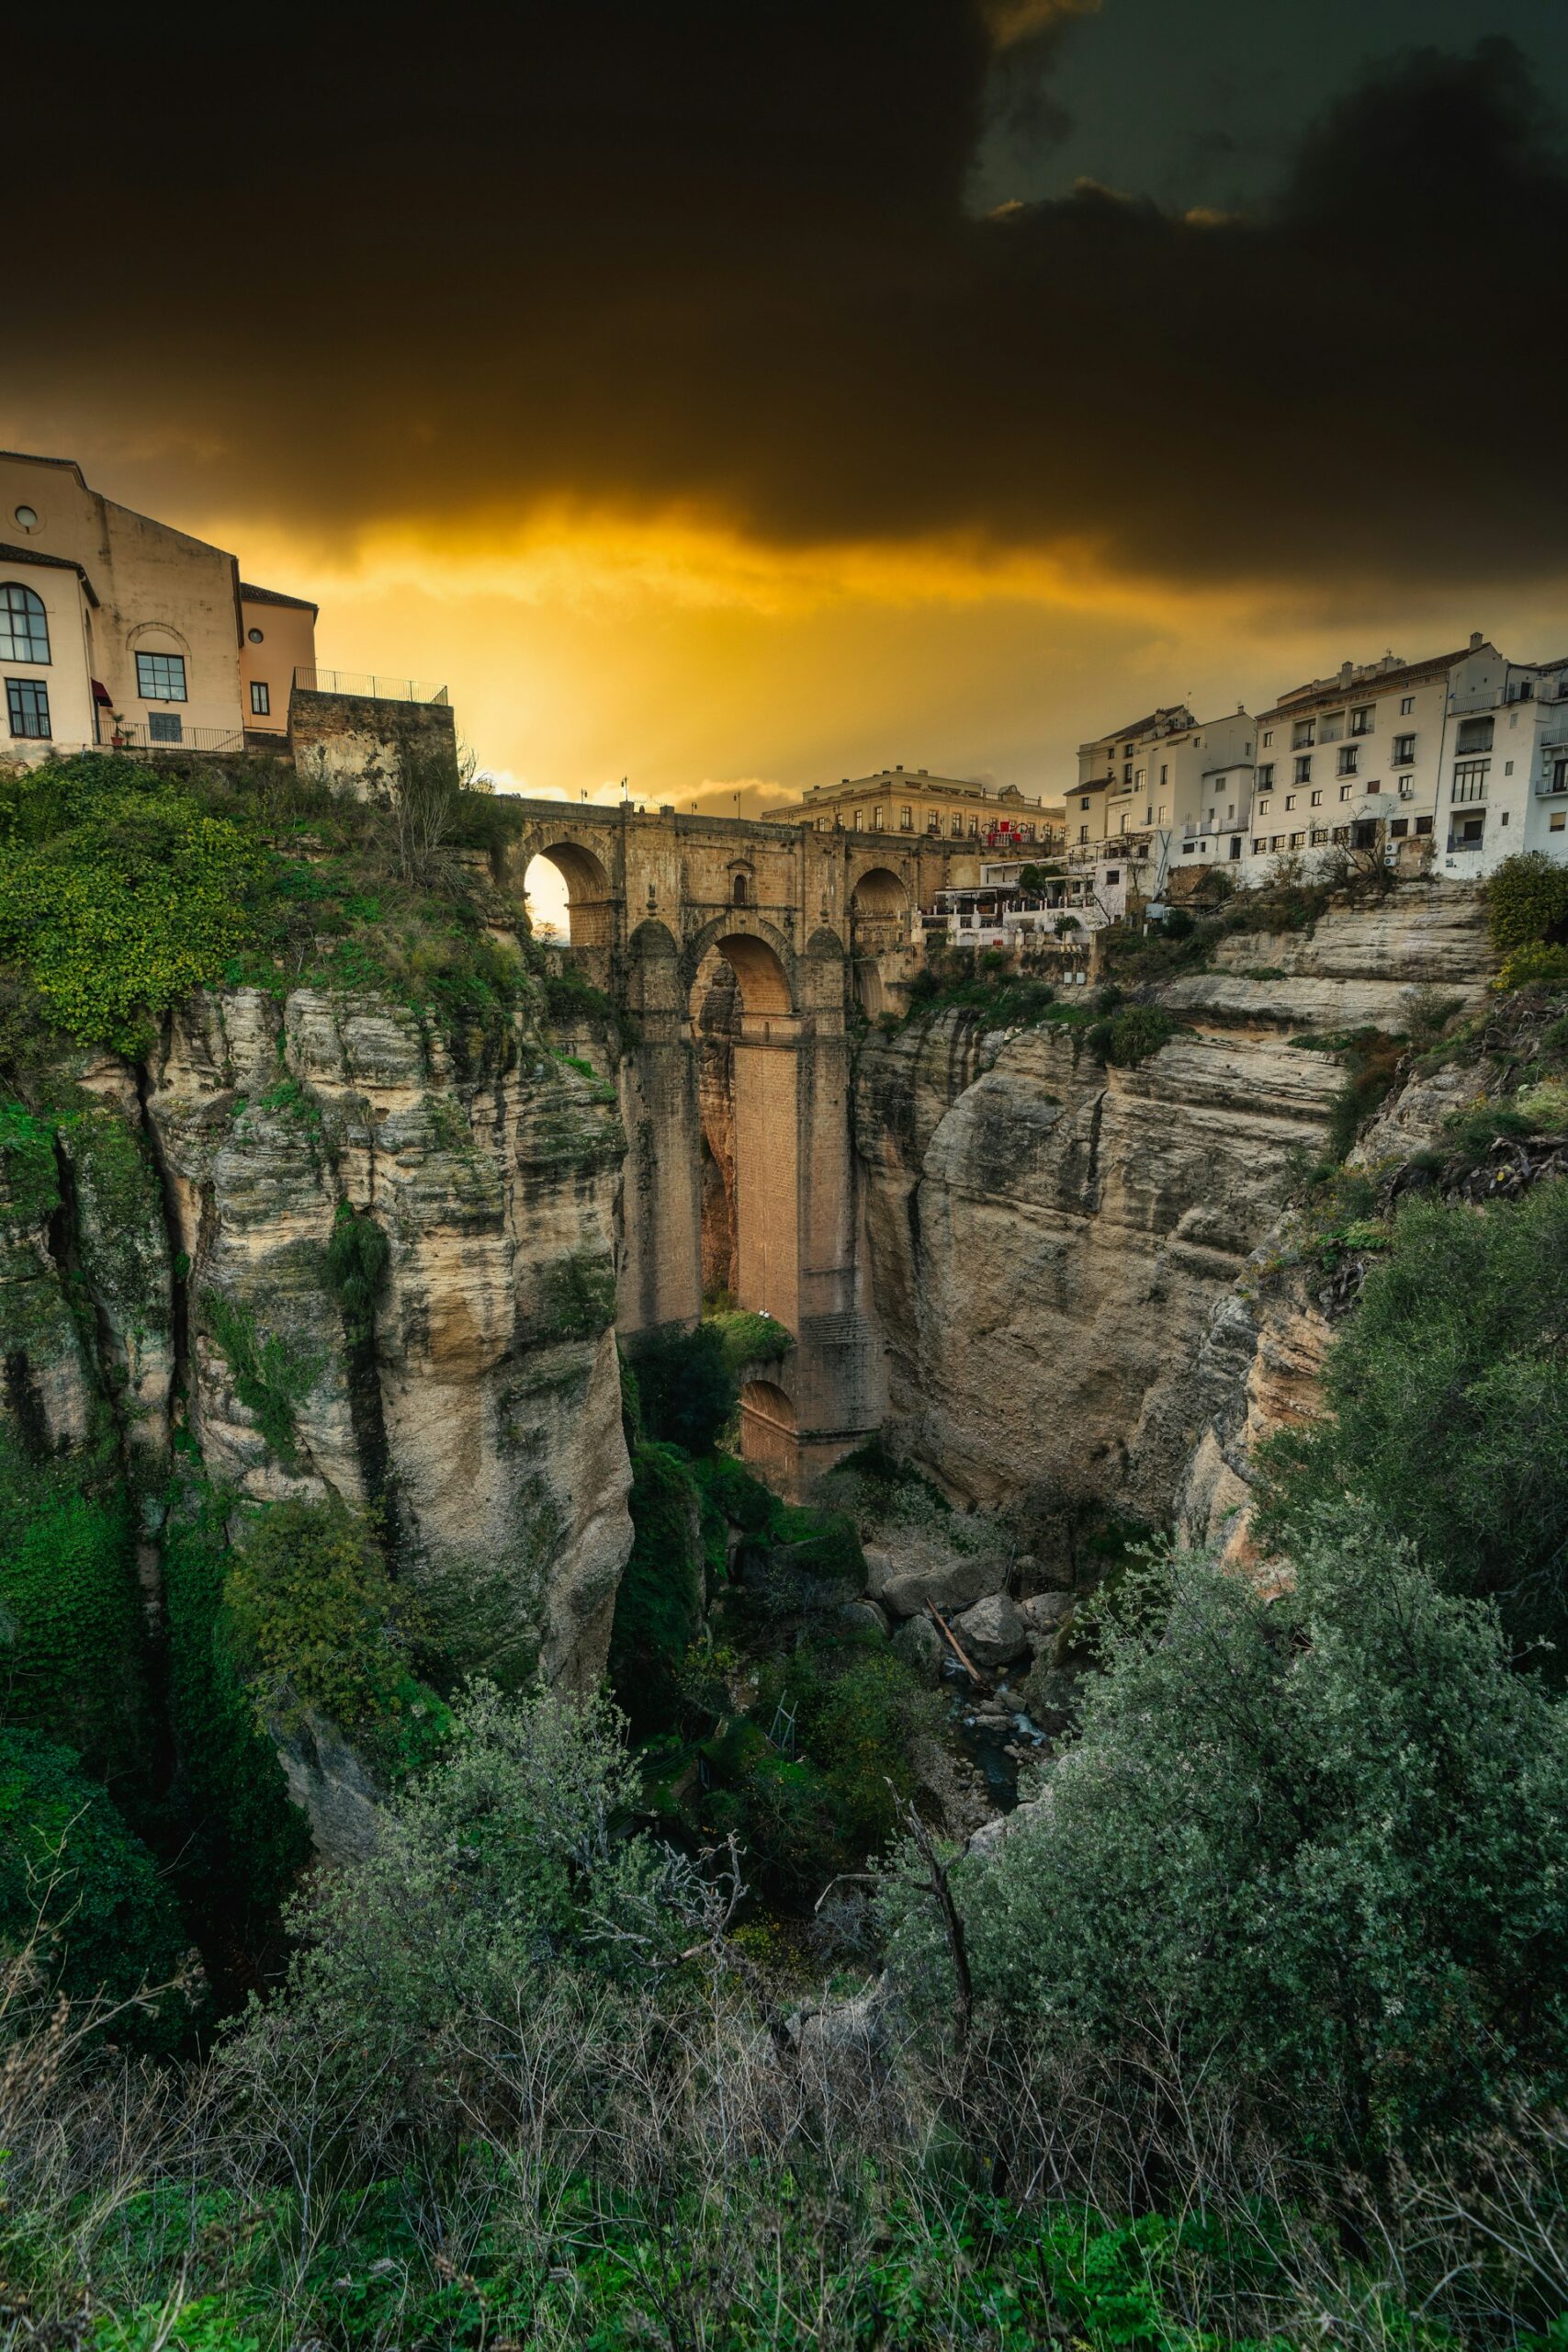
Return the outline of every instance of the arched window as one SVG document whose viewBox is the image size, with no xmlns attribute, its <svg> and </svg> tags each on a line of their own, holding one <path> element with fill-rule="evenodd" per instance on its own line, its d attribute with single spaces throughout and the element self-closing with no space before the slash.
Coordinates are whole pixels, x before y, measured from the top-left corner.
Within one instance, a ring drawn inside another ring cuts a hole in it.
<svg viewBox="0 0 1568 2352">
<path fill-rule="evenodd" d="M 744 873 L 739 873 L 734 876 L 732 890 L 732 903 L 737 906 L 745 906 L 748 902 L 748 889 L 747 877 Z"/>
<path fill-rule="evenodd" d="M 41 600 L 32 589 L 17 582 L 0 583 L 0 659 L 43 664 L 51 663 L 51 654 L 46 611 Z"/>
</svg>

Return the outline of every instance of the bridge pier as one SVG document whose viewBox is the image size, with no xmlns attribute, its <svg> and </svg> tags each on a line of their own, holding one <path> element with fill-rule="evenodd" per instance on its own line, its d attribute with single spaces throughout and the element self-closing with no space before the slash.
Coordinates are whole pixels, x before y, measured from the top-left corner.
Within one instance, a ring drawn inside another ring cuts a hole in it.
<svg viewBox="0 0 1568 2352">
<path fill-rule="evenodd" d="M 567 878 L 573 950 L 583 971 L 629 1018 L 618 1074 L 628 1148 L 623 1188 L 617 1323 L 625 1334 L 696 1322 L 703 1301 L 703 1119 L 698 1089 L 699 1022 L 716 956 L 732 967 L 739 1012 L 720 1014 L 728 1039 L 732 1155 L 708 1180 L 725 1182 L 734 1222 L 734 1284 L 740 1305 L 775 1317 L 797 1340 L 782 1363 L 751 1368 L 741 1393 L 742 1453 L 773 1483 L 792 1495 L 882 1424 L 886 1410 L 884 1357 L 862 1261 L 851 1129 L 849 1009 L 863 1001 L 872 961 L 898 987 L 918 945 L 918 910 L 936 888 L 977 877 L 977 850 L 932 839 L 878 838 L 790 826 L 533 802 L 512 863 L 517 883 L 534 854 L 547 855 Z"/>
</svg>

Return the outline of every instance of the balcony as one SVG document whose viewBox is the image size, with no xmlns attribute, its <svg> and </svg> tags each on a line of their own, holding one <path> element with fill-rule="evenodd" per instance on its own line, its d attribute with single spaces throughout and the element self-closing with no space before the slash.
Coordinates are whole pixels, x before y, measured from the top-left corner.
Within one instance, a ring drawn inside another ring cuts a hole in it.
<svg viewBox="0 0 1568 2352">
<path fill-rule="evenodd" d="M 123 720 L 103 737 L 98 748 L 114 751 L 238 752 L 247 748 L 243 731 L 182 725 L 179 735 L 151 734 L 147 721 Z"/>
<path fill-rule="evenodd" d="M 295 690 L 337 695 L 427 705 L 447 705 L 449 698 L 447 685 L 371 673 L 360 673 L 297 665 L 292 674 Z"/>
</svg>

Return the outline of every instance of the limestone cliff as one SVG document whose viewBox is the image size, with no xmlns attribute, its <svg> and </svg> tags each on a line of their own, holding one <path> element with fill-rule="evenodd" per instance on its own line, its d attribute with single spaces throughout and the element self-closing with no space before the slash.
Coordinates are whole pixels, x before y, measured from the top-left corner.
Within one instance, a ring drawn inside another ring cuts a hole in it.
<svg viewBox="0 0 1568 2352">
<path fill-rule="evenodd" d="M 13 1189 L 6 1254 L 7 1401 L 57 1447 L 83 1442 L 107 1414 L 145 1469 L 151 1533 L 156 1535 L 155 1478 L 180 1429 L 220 1488 L 256 1502 L 295 1496 L 380 1505 L 399 1578 L 413 1588 L 451 1671 L 592 1682 L 603 1668 L 617 1578 L 631 1542 L 613 1319 L 615 1218 L 624 1141 L 609 1090 L 549 1052 L 525 1009 L 479 1033 L 445 1030 L 388 997 L 297 989 L 283 999 L 249 988 L 185 999 L 143 1067 L 99 1057 L 74 1069 L 80 1105 L 54 1127 L 59 1182 L 30 1203 Z M 374 1222 L 383 1277 L 372 1311 L 350 1312 L 333 1275 L 333 1233 L 355 1216 Z"/>
<path fill-rule="evenodd" d="M 867 1042 L 861 1055 L 854 1117 L 874 1292 L 887 1347 L 895 1438 L 958 1497 L 993 1505 L 1045 1487 L 1100 1496 L 1160 1519 L 1180 1505 L 1195 1526 L 1219 1525 L 1240 1500 L 1247 1447 L 1262 1429 L 1307 1408 L 1326 1326 L 1309 1297 L 1257 1302 L 1248 1264 L 1269 1241 L 1294 1178 L 1321 1153 L 1344 1071 L 1332 1056 L 1291 1044 L 1292 1033 L 1404 1027 L 1414 985 L 1468 1002 L 1482 994 L 1491 966 L 1475 894 L 1407 885 L 1375 909 L 1332 908 L 1310 933 L 1241 933 L 1222 943 L 1213 969 L 1166 985 L 1160 999 L 1189 1028 L 1133 1069 L 1108 1068 L 1060 1024 L 987 1034 L 979 1014 L 952 1011 Z"/>
</svg>

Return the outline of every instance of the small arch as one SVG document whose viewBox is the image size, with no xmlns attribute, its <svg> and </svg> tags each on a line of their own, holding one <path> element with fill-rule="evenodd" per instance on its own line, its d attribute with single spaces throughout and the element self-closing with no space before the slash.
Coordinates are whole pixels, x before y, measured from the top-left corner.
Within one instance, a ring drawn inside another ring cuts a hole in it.
<svg viewBox="0 0 1568 2352">
<path fill-rule="evenodd" d="M 745 1382 L 740 1390 L 740 1435 L 743 1458 L 787 1482 L 798 1464 L 797 1420 L 794 1403 L 784 1391 L 773 1382 L 759 1379 Z"/>
<path fill-rule="evenodd" d="M 19 582 L 0 582 L 0 659 L 49 666 L 51 661 L 47 615 L 42 600 L 33 589 Z"/>
<path fill-rule="evenodd" d="M 749 879 L 745 871 L 739 871 L 733 876 L 731 891 L 731 901 L 735 906 L 743 907 L 749 903 Z"/>
<path fill-rule="evenodd" d="M 539 859 L 547 861 L 565 884 L 568 934 L 572 947 L 601 947 L 612 944 L 613 895 L 610 878 L 602 860 L 591 850 L 570 841 L 551 842 L 547 840 L 535 843 L 525 867 L 524 887 L 526 897 L 529 875 Z M 547 920 L 556 913 L 547 895 L 540 893 Z"/>
<path fill-rule="evenodd" d="M 877 918 L 897 917 L 907 913 L 910 901 L 907 887 L 897 875 L 885 865 L 868 869 L 859 876 L 852 888 L 850 900 L 852 914 L 863 917 Z"/>
</svg>

